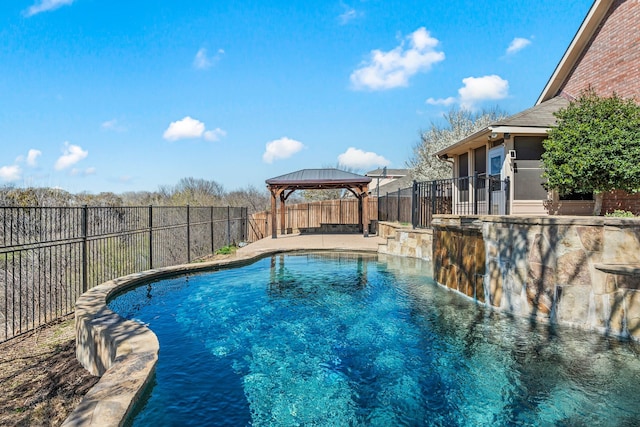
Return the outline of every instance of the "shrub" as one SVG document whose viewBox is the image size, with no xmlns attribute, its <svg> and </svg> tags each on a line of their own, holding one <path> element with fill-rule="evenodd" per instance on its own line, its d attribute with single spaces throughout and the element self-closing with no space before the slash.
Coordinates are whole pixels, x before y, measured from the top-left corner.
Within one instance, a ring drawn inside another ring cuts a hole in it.
<svg viewBox="0 0 640 427">
<path fill-rule="evenodd" d="M 605 216 L 608 217 L 615 217 L 626 218 L 635 217 L 635 216 L 632 212 L 624 210 L 613 210 L 615 211 L 606 214 Z"/>
</svg>

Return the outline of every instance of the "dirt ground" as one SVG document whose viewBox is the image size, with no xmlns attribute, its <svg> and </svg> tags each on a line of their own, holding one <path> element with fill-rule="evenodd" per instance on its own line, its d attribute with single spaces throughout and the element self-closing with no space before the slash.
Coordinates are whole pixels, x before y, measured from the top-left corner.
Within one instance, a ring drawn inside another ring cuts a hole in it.
<svg viewBox="0 0 640 427">
<path fill-rule="evenodd" d="M 88 373 L 75 358 L 75 333 L 73 315 L 47 325 L 37 330 L 0 344 L 0 426 L 59 426 L 73 410 L 87 391 L 100 379 Z"/>
<path fill-rule="evenodd" d="M 71 315 L 63 319 L 48 324 L 34 331 L 0 344 L 0 426 L 59 426 L 75 408 L 86 393 L 100 378 L 93 376 L 80 365 L 75 356 L 75 338 L 74 317 Z M 231 253 L 211 255 L 201 258 L 198 262 L 234 258 L 235 247 L 230 249 Z"/>
</svg>

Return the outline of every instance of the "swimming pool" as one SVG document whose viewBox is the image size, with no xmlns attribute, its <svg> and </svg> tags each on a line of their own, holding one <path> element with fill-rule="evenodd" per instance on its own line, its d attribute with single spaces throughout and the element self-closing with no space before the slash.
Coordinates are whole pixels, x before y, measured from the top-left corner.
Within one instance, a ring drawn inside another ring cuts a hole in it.
<svg viewBox="0 0 640 427">
<path fill-rule="evenodd" d="M 312 253 L 270 256 L 245 267 L 167 279 L 141 286 L 113 299 L 108 305 L 122 316 L 148 324 L 160 340 L 160 352 L 154 384 L 132 422 L 133 426 L 154 425 L 619 425 L 637 425 L 640 415 L 640 364 L 637 345 L 571 329 L 556 329 L 488 311 L 463 297 L 436 285 L 431 278 L 424 276 L 420 261 L 368 255 Z"/>
</svg>

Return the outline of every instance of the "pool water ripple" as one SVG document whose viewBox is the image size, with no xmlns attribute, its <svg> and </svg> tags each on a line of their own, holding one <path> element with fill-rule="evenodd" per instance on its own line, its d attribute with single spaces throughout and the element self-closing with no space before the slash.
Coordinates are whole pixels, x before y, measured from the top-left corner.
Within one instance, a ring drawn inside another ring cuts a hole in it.
<svg viewBox="0 0 640 427">
<path fill-rule="evenodd" d="M 161 343 L 154 387 L 131 424 L 136 425 L 376 426 L 403 425 L 636 425 L 640 417 L 640 365 L 636 345 L 568 329 L 556 329 L 493 313 L 454 293 L 439 287 L 420 269 L 395 259 L 393 263 L 367 255 L 339 254 L 276 255 L 244 267 L 170 279 L 137 288 L 110 301 L 110 307 L 122 315 L 149 324 Z"/>
</svg>

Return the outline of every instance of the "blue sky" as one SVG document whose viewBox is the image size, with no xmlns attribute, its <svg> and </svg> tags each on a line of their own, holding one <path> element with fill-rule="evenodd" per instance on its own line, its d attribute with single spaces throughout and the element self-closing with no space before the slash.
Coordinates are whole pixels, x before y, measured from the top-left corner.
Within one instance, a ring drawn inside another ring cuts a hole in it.
<svg viewBox="0 0 640 427">
<path fill-rule="evenodd" d="M 540 0 L 358 1 L 202 0 L 179 1 L 61 0 L 5 0 L 0 8 L 0 185 L 60 187 L 70 192 L 120 192 L 158 189 L 187 176 L 217 181 L 228 191 L 252 185 L 262 188 L 266 179 L 301 169 L 341 165 L 363 172 L 383 166 L 404 168 L 421 131 L 440 119 L 452 106 L 474 110 L 498 106 L 512 115 L 533 105 L 590 8 L 592 0 Z"/>
</svg>

